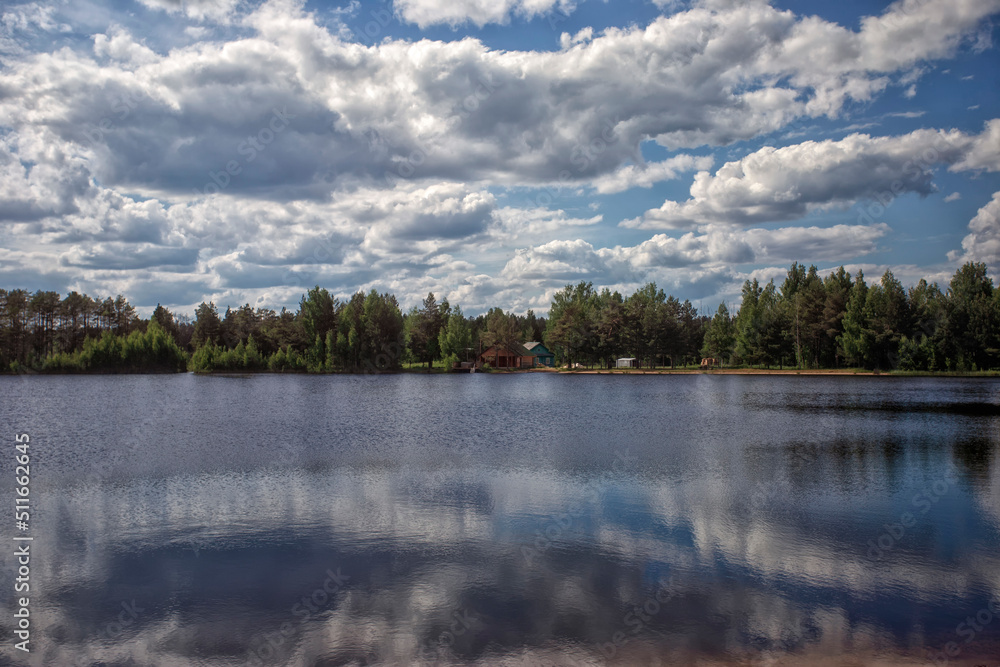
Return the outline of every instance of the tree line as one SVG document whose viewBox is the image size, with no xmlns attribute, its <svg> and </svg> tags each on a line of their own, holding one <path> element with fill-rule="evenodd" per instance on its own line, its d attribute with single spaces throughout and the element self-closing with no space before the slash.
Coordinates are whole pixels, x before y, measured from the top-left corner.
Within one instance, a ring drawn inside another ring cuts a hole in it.
<svg viewBox="0 0 1000 667">
<path fill-rule="evenodd" d="M 871 369 L 925 371 L 973 371 L 1000 368 L 1000 288 L 995 290 L 984 263 L 967 263 L 957 270 L 946 289 L 922 279 L 907 291 L 889 270 L 869 286 L 861 270 L 854 277 L 842 267 L 822 279 L 815 268 L 793 264 L 779 288 L 772 281 L 763 287 L 756 280 L 744 282 L 741 307 L 733 318 L 723 305 L 711 320 L 703 343 L 703 353 L 749 365 L 784 365 L 808 368 L 860 367 Z"/>
<path fill-rule="evenodd" d="M 583 281 L 555 293 L 548 316 L 518 315 L 494 308 L 477 317 L 467 317 L 460 308 L 429 294 L 422 304 L 403 313 L 394 295 L 373 290 L 340 300 L 318 285 L 303 295 L 297 311 L 254 308 L 247 304 L 220 314 L 214 303 L 201 303 L 192 319 L 158 305 L 148 319 L 140 318 L 124 296 L 100 299 L 72 292 L 64 297 L 50 291 L 0 290 L 0 368 L 12 372 L 150 372 L 199 371 L 347 372 L 390 371 L 409 366 L 470 361 L 491 345 L 509 346 L 531 340 L 544 342 L 560 363 L 613 368 L 618 357 L 632 357 L 645 367 L 686 366 L 710 356 L 724 365 L 813 368 L 863 368 L 962 372 L 1000 367 L 1000 289 L 995 289 L 984 264 L 967 263 L 956 272 L 945 290 L 923 279 L 907 291 L 889 270 L 870 286 L 861 271 L 853 276 L 842 267 L 821 278 L 816 267 L 793 263 L 780 285 L 746 280 L 735 314 L 723 302 L 713 317 L 701 316 L 689 301 L 680 301 L 650 282 L 626 297 Z"/>
</svg>

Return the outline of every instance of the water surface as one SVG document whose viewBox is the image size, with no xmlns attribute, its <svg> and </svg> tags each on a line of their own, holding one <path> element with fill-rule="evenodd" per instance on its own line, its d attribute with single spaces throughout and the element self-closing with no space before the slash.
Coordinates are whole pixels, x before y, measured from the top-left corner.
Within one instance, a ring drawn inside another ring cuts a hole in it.
<svg viewBox="0 0 1000 667">
<path fill-rule="evenodd" d="M 987 379 L 751 376 L 588 376 L 531 375 L 0 377 L 0 417 L 12 460 L 14 432 L 31 433 L 33 511 L 32 610 L 34 652 L 26 658 L 5 640 L 0 660 L 49 665 L 337 665 L 486 664 L 523 665 L 679 664 L 929 664 L 951 641 L 959 652 L 948 664 L 979 664 L 1000 654 L 1000 614 L 989 611 L 1000 599 L 1000 381 Z M 11 637 L 12 596 L 2 596 L 4 636 Z M 0 557 L 4 581 L 12 580 L 13 547 Z M 3 476 L 0 491 L 13 498 L 11 474 Z M 979 613 L 978 631 L 960 624 Z"/>
</svg>

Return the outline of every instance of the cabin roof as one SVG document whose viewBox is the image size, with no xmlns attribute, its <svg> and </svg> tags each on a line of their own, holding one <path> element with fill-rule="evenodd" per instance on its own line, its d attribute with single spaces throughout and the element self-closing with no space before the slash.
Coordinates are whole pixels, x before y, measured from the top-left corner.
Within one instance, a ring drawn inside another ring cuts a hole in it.
<svg viewBox="0 0 1000 667">
<path fill-rule="evenodd" d="M 518 343 L 514 343 L 508 345 L 502 346 L 503 349 L 519 356 L 537 356 L 528 350 L 525 346 Z M 489 351 L 501 346 L 494 345 L 483 352 L 483 355 L 487 354 Z"/>
</svg>

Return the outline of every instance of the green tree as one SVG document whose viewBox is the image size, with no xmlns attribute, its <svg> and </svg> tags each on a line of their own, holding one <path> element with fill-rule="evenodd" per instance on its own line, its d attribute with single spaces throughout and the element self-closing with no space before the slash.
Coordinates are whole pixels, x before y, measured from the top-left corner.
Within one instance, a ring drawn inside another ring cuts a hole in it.
<svg viewBox="0 0 1000 667">
<path fill-rule="evenodd" d="M 35 349 L 39 356 L 43 356 L 52 352 L 55 340 L 55 333 L 57 317 L 60 309 L 60 297 L 58 293 L 51 291 L 44 291 L 38 290 L 30 299 L 29 307 L 33 322 Z"/>
<path fill-rule="evenodd" d="M 429 293 L 419 310 L 415 308 L 408 314 L 406 324 L 406 343 L 414 358 L 420 362 L 428 364 L 428 371 L 432 370 L 433 360 L 441 357 L 441 351 L 439 345 L 439 335 L 448 316 L 450 308 L 446 302 L 439 306 L 433 293 Z"/>
<path fill-rule="evenodd" d="M 221 341 L 222 323 L 214 303 L 208 303 L 202 302 L 196 310 L 196 318 L 192 343 L 196 349 L 209 342 L 219 345 Z"/>
<path fill-rule="evenodd" d="M 337 367 L 346 370 L 358 370 L 361 366 L 361 351 L 364 329 L 363 318 L 366 295 L 362 292 L 356 292 L 340 311 L 338 319 L 338 331 L 336 340 L 335 359 Z"/>
<path fill-rule="evenodd" d="M 763 290 L 755 277 L 752 282 L 748 280 L 743 283 L 741 305 L 735 319 L 735 355 L 743 363 L 755 365 L 763 362 L 765 357 L 765 345 L 763 339 L 763 320 L 759 301 Z"/>
<path fill-rule="evenodd" d="M 307 341 L 314 341 L 318 335 L 324 341 L 328 332 L 337 328 L 337 302 L 325 288 L 321 288 L 317 285 L 301 298 L 300 302 L 299 317 L 302 323 L 305 337 Z"/>
<path fill-rule="evenodd" d="M 865 362 L 866 366 L 882 369 L 899 367 L 899 347 L 901 340 L 910 327 L 910 317 L 907 296 L 902 286 L 888 269 L 881 279 L 880 284 L 875 285 L 869 290 L 864 311 L 865 323 L 863 327 Z"/>
<path fill-rule="evenodd" d="M 853 285 L 850 273 L 842 266 L 832 273 L 823 281 L 824 301 L 821 319 L 819 325 L 822 331 L 819 360 L 819 365 L 838 367 L 841 361 L 841 348 L 838 341 L 843 332 L 843 320 L 846 313 L 848 301 Z"/>
<path fill-rule="evenodd" d="M 457 361 L 466 360 L 472 349 L 472 331 L 460 308 L 456 306 L 451 312 L 444 327 L 439 331 L 438 345 L 441 357 L 446 360 L 446 366 Z"/>
<path fill-rule="evenodd" d="M 151 317 L 151 321 L 155 321 L 164 331 L 171 335 L 172 338 L 177 339 L 179 331 L 173 315 L 169 310 L 158 303 Z M 77 293 L 74 292 L 65 299 L 64 303 L 68 301 L 72 295 Z"/>
<path fill-rule="evenodd" d="M 616 358 L 625 347 L 624 342 L 626 322 L 624 299 L 618 291 L 612 292 L 605 287 L 597 296 L 595 308 L 596 312 L 593 331 L 595 339 L 595 354 L 598 361 L 608 368 L 614 367 Z"/>
<path fill-rule="evenodd" d="M 480 334 L 484 350 L 494 346 L 500 351 L 511 348 L 520 341 L 521 331 L 516 318 L 511 313 L 505 313 L 501 308 L 493 308 L 487 313 L 485 330 Z"/>
<path fill-rule="evenodd" d="M 682 354 L 683 343 L 678 318 L 681 306 L 676 299 L 668 296 L 651 281 L 637 290 L 624 301 L 629 347 L 641 364 L 655 367 L 657 359 L 669 355 L 673 367 L 675 358 Z"/>
<path fill-rule="evenodd" d="M 843 355 L 849 364 L 857 366 L 864 366 L 868 358 L 868 323 L 866 315 L 866 308 L 869 289 L 864 279 L 863 272 L 859 270 L 850 292 L 848 299 L 846 313 L 842 319 L 843 333 L 837 338 Z"/>
<path fill-rule="evenodd" d="M 380 294 L 373 289 L 365 297 L 362 308 L 362 320 L 363 332 L 361 337 L 360 352 L 362 356 L 362 366 L 371 370 L 384 370 L 398 368 L 402 359 L 403 347 L 403 317 L 394 295 L 388 293 Z"/>
<path fill-rule="evenodd" d="M 996 364 L 998 357 L 1000 323 L 994 301 L 994 288 L 985 264 L 968 262 L 958 269 L 950 282 L 947 297 L 946 338 L 954 367 L 961 370 L 990 368 Z"/>
<path fill-rule="evenodd" d="M 721 359 L 724 363 L 729 361 L 733 355 L 736 339 L 736 332 L 733 320 L 730 315 L 725 303 L 721 303 L 715 315 L 710 322 L 705 334 L 701 352 L 703 356 Z"/>
<path fill-rule="evenodd" d="M 559 358 L 571 366 L 578 359 L 591 357 L 596 348 L 593 327 L 594 320 L 593 309 L 595 294 L 592 283 L 582 281 L 575 286 L 569 285 L 554 295 L 545 332 L 545 343 Z"/>
<path fill-rule="evenodd" d="M 787 357 L 793 355 L 791 330 L 786 305 L 781 298 L 772 279 L 761 292 L 757 305 L 758 324 L 759 328 L 758 341 L 764 362 L 769 368 L 771 364 L 783 366 Z"/>
<path fill-rule="evenodd" d="M 930 285 L 922 278 L 908 293 L 908 308 L 911 319 L 910 329 L 900 342 L 900 368 L 904 370 L 945 370 L 947 363 L 947 356 L 943 338 L 946 331 L 947 309 L 946 298 L 936 283 Z"/>
<path fill-rule="evenodd" d="M 825 335 L 824 309 L 826 304 L 826 291 L 815 266 L 811 266 L 807 271 L 803 265 L 793 263 L 780 289 L 786 317 L 790 326 L 788 337 L 792 345 L 797 366 L 819 366 Z"/>
</svg>

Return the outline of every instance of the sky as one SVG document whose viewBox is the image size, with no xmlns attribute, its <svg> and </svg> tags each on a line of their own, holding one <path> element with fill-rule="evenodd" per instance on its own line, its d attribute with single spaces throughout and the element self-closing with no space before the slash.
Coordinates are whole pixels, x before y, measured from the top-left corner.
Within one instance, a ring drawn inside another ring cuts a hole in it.
<svg viewBox="0 0 1000 667">
<path fill-rule="evenodd" d="M 343 298 L 359 290 L 391 291 L 407 309 L 431 292 L 472 315 L 496 306 L 518 313 L 547 311 L 554 291 L 583 280 L 627 294 L 649 281 L 710 315 L 722 300 L 736 306 L 744 279 L 781 280 L 793 260 L 828 272 L 841 264 L 876 280 L 888 268 L 907 286 L 923 277 L 944 284 L 966 260 L 986 262 L 994 278 L 1000 267 L 1000 0 L 904 0 L 900 2 L 785 0 L 374 0 L 59 0 L 0 6 L 0 287 L 125 296 L 146 315 L 157 303 L 189 315 L 202 300 L 226 306 L 295 307 L 304 291 L 318 284 Z"/>
</svg>

